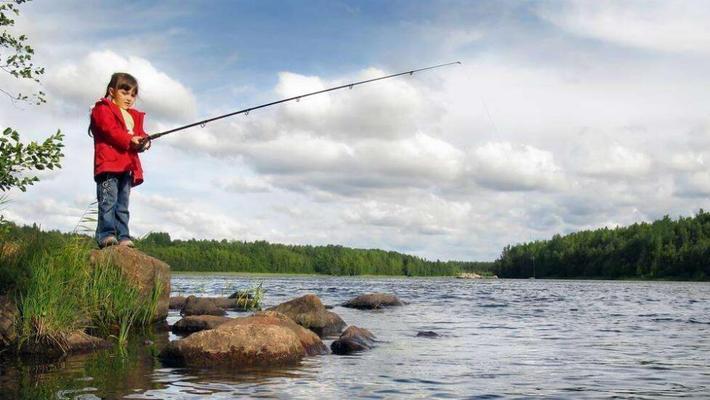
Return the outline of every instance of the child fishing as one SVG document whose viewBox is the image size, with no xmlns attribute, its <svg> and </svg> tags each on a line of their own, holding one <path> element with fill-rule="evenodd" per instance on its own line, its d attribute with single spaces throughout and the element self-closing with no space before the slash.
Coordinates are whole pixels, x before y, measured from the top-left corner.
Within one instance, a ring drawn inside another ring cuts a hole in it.
<svg viewBox="0 0 710 400">
<path fill-rule="evenodd" d="M 196 122 L 149 136 L 143 131 L 143 119 L 145 114 L 132 108 L 138 93 L 138 81 L 128 73 L 114 73 L 107 87 L 105 96 L 95 104 L 91 114 L 90 134 L 93 133 L 95 150 L 94 171 L 94 178 L 97 184 L 97 198 L 99 205 L 99 210 L 96 239 L 101 248 L 115 244 L 133 246 L 129 233 L 128 225 L 129 217 L 128 204 L 131 187 L 136 186 L 143 182 L 143 174 L 138 153 L 148 149 L 152 141 L 168 134 L 236 115 L 243 114 L 247 115 L 251 111 L 324 93 L 353 87 L 369 83 L 442 67 L 461 63 L 457 61 L 384 76 L 346 84 L 267 103 Z"/>
<path fill-rule="evenodd" d="M 129 233 L 129 200 L 131 188 L 143 183 L 143 173 L 138 153 L 147 150 L 151 145 L 143 128 L 144 113 L 132 108 L 138 94 L 138 81 L 129 73 L 114 73 L 108 83 L 104 97 L 98 101 L 92 109 L 89 133 L 94 138 L 94 179 L 97 185 L 98 217 L 96 233 L 96 240 L 100 248 L 115 245 L 134 246 Z"/>
</svg>

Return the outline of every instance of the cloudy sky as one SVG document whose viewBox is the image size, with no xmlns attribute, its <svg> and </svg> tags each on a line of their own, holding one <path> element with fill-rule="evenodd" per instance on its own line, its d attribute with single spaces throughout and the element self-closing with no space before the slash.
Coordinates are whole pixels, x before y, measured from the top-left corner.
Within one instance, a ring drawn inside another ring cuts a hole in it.
<svg viewBox="0 0 710 400">
<path fill-rule="evenodd" d="M 96 194 L 92 176 L 93 145 L 86 132 L 90 107 L 102 95 L 111 72 L 129 71 L 141 82 L 137 108 L 147 112 L 146 131 L 155 132 L 268 101 L 358 80 L 446 62 L 461 61 L 463 66 L 449 67 L 293 102 L 160 138 L 142 158 L 147 180 L 131 196 L 131 226 L 134 237 L 153 231 L 168 231 L 173 238 L 208 238 L 305 244 L 329 244 L 400 251 L 433 259 L 493 260 L 506 244 L 547 238 L 556 233 L 654 220 L 664 215 L 687 216 L 708 205 L 710 148 L 710 4 L 702 1 L 319 1 L 101 2 L 36 0 L 22 6 L 16 29 L 27 34 L 36 51 L 35 61 L 47 69 L 41 83 L 49 101 L 40 108 L 0 99 L 0 125 L 15 127 L 26 138 L 40 139 L 60 128 L 66 136 L 66 154 L 61 171 L 42 175 L 42 181 L 24 193 L 12 192 L 4 214 L 18 223 L 37 223 L 47 229 L 71 230 Z M 2 73 L 0 88 L 26 91 L 30 88 Z"/>
</svg>

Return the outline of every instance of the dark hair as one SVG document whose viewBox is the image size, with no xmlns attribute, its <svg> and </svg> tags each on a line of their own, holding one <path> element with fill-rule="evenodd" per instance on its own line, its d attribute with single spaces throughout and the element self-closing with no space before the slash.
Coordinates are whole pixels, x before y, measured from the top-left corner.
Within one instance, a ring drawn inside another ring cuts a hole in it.
<svg viewBox="0 0 710 400">
<path fill-rule="evenodd" d="M 138 82 L 135 77 L 127 73 L 117 72 L 112 75 L 110 81 L 106 88 L 106 92 L 104 97 L 108 97 L 110 88 L 122 90 L 130 90 L 135 91 L 136 96 L 138 93 Z"/>
<path fill-rule="evenodd" d="M 106 88 L 106 91 L 104 97 L 108 97 L 110 93 L 109 94 L 109 89 L 113 88 L 113 89 L 134 91 L 137 96 L 138 92 L 138 82 L 135 77 L 127 73 L 117 72 L 112 74 L 111 78 Z M 88 136 L 93 136 L 91 130 L 91 123 L 88 129 Z"/>
</svg>

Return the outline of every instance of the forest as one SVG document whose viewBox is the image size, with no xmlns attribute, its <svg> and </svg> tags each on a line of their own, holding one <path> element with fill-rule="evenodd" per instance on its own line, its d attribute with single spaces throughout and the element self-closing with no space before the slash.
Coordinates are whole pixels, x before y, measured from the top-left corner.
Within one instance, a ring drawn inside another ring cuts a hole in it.
<svg viewBox="0 0 710 400">
<path fill-rule="evenodd" d="M 494 263 L 493 269 L 502 278 L 569 278 L 706 280 L 710 279 L 710 213 L 701 210 L 693 217 L 679 217 L 676 221 L 667 216 L 651 223 L 638 223 L 625 227 L 580 231 L 563 236 L 555 235 L 551 239 L 507 246 L 503 250 L 499 258 Z"/>
<path fill-rule="evenodd" d="M 164 232 L 153 232 L 139 242 L 139 248 L 145 252 L 169 263 L 174 270 L 185 271 L 225 271 L 267 273 L 289 273 L 343 275 L 394 275 L 417 276 L 452 276 L 462 272 L 475 271 L 481 273 L 488 273 L 492 263 L 451 261 L 429 261 L 419 257 L 396 252 L 376 249 L 357 249 L 335 245 L 319 246 L 274 244 L 263 241 L 248 242 L 220 240 L 171 240 L 169 234 Z"/>
</svg>

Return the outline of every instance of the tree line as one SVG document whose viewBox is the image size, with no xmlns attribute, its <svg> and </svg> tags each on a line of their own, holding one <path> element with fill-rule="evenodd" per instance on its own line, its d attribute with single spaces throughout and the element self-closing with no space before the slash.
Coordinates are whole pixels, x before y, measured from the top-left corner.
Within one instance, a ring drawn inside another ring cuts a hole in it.
<svg viewBox="0 0 710 400">
<path fill-rule="evenodd" d="M 703 280 L 710 280 L 710 214 L 700 209 L 695 216 L 683 217 L 673 220 L 667 216 L 651 223 L 638 223 L 625 227 L 580 231 L 563 236 L 555 235 L 551 239 L 520 244 L 505 247 L 500 256 L 494 263 L 494 270 L 503 278 L 588 278 L 621 279 L 625 278 Z"/>
<path fill-rule="evenodd" d="M 138 246 L 143 251 L 170 264 L 175 271 L 225 271 L 267 273 L 290 273 L 344 275 L 395 275 L 418 276 L 452 276 L 462 272 L 473 271 L 482 272 L 489 271 L 492 263 L 478 263 L 455 261 L 430 261 L 416 256 L 376 249 L 357 249 L 334 245 L 320 246 L 275 244 L 264 241 L 249 242 L 221 240 L 171 240 L 170 235 L 164 232 L 154 232 L 139 241 Z"/>
<path fill-rule="evenodd" d="M 710 214 L 701 209 L 696 215 L 673 220 L 667 216 L 651 223 L 639 223 L 624 227 L 581 231 L 562 236 L 557 234 L 550 239 L 506 246 L 495 262 L 431 261 L 416 256 L 376 249 L 357 249 L 334 245 L 321 246 L 276 244 L 263 241 L 248 242 L 231 240 L 172 240 L 167 232 L 154 232 L 137 241 L 138 248 L 148 254 L 165 261 L 176 271 L 281 273 L 352 275 L 454 276 L 462 272 L 474 272 L 486 275 L 497 275 L 504 278 L 569 278 L 710 280 Z M 57 231 L 42 231 L 35 225 L 22 227 L 9 223 L 6 227 L 11 229 L 6 239 L 22 241 L 34 235 L 45 235 L 47 243 L 58 242 L 60 237 L 68 234 Z M 86 235 L 85 240 L 94 241 Z"/>
</svg>

